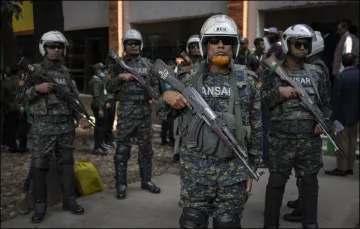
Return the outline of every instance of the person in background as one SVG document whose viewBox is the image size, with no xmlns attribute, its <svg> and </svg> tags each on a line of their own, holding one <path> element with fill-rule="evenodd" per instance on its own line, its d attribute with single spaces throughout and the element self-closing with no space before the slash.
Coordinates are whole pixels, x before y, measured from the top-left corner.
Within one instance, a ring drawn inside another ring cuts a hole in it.
<svg viewBox="0 0 360 229">
<path fill-rule="evenodd" d="M 269 33 L 268 38 L 270 45 L 270 47 L 267 53 L 267 58 L 273 55 L 279 60 L 283 60 L 285 57 L 281 45 L 281 43 L 279 43 L 279 37 L 277 28 L 273 27 L 269 28 Z"/>
<path fill-rule="evenodd" d="M 342 58 L 342 62 L 344 69 L 340 74 L 338 78 L 335 79 L 335 82 L 332 100 L 332 112 L 331 121 L 337 120 L 344 126 L 344 130 L 338 133 L 339 138 L 341 143 L 341 147 L 350 160 L 350 162 L 343 160 L 337 155 L 337 165 L 336 169 L 329 171 L 325 171 L 325 174 L 333 176 L 342 176 L 353 175 L 354 163 L 356 156 L 357 139 L 359 122 L 359 101 L 360 103 L 359 94 L 359 69 L 355 65 L 357 56 L 353 53 L 345 53 Z"/>
<path fill-rule="evenodd" d="M 96 155 L 107 155 L 107 150 L 110 149 L 110 146 L 105 144 L 105 135 L 108 129 L 108 110 L 111 106 L 107 101 L 107 91 L 105 85 L 105 80 L 106 76 L 104 72 L 105 67 L 102 63 L 98 63 L 94 65 L 94 75 L 90 81 L 89 85 L 93 100 L 91 104 L 91 108 L 95 117 L 94 140 L 94 148 L 92 153 Z"/>
<path fill-rule="evenodd" d="M 238 64 L 248 66 L 250 57 L 252 54 L 253 53 L 249 50 L 248 45 L 249 43 L 247 38 L 244 37 L 240 39 L 240 46 L 239 53 L 236 59 L 235 60 L 235 64 Z"/>
<path fill-rule="evenodd" d="M 349 29 L 350 25 L 348 22 L 344 21 L 338 24 L 337 34 L 341 36 L 339 43 L 337 45 L 334 56 L 332 74 L 336 77 L 338 77 L 339 73 L 344 69 L 344 67 L 342 63 L 342 58 L 343 54 L 348 53 L 352 53 L 356 56 L 356 60 L 355 65 L 358 65 L 359 57 L 359 39 L 354 35 L 349 32 Z"/>
<path fill-rule="evenodd" d="M 110 108 L 108 108 L 108 121 L 107 130 L 105 136 L 105 140 L 104 140 L 106 145 L 114 146 L 114 142 L 113 125 L 115 120 L 116 110 L 116 99 L 114 93 L 107 93 L 107 99 L 108 99 L 106 103 L 110 104 Z M 111 77 L 111 69 L 107 64 L 104 72 L 106 76 L 105 81 L 105 86 Z"/>
<path fill-rule="evenodd" d="M 263 37 L 264 43 L 264 55 L 267 56 L 267 53 L 270 47 L 269 37 L 270 37 L 269 29 L 267 28 L 265 28 L 264 31 L 264 39 Z"/>
<path fill-rule="evenodd" d="M 255 51 L 250 55 L 248 65 L 247 67 L 249 68 L 256 73 L 259 74 L 261 73 L 261 63 L 265 58 L 264 51 L 265 47 L 264 40 L 263 38 L 256 38 L 254 41 Z"/>
</svg>

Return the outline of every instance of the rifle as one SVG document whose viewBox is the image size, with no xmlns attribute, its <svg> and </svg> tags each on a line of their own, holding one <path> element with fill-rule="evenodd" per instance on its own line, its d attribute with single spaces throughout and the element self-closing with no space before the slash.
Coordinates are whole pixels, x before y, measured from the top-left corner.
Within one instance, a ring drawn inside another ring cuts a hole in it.
<svg viewBox="0 0 360 229">
<path fill-rule="evenodd" d="M 149 85 L 149 83 L 142 78 L 134 69 L 128 66 L 124 63 L 123 59 L 119 57 L 117 53 L 114 51 L 110 51 L 107 57 L 107 59 L 111 61 L 117 65 L 131 74 L 132 74 L 136 81 L 138 81 L 143 88 L 146 89 L 150 96 L 156 100 L 157 102 L 159 98 L 159 97 L 158 93 L 155 92 L 153 88 Z"/>
<path fill-rule="evenodd" d="M 336 151 L 338 151 L 342 159 L 346 159 L 350 161 L 348 157 L 346 157 L 344 151 L 339 147 L 340 145 L 339 139 L 338 139 L 336 134 L 344 129 L 344 127 L 337 120 L 332 123 L 332 126 L 327 123 L 321 111 L 316 107 L 311 99 L 302 85 L 291 79 L 285 71 L 280 65 L 279 61 L 276 57 L 272 55 L 267 59 L 262 62 L 266 67 L 270 69 L 274 69 L 274 72 L 279 76 L 281 80 L 285 81 L 298 91 L 302 92 L 303 96 L 300 96 L 300 98 L 306 108 L 314 115 L 317 121 L 334 146 Z"/>
<path fill-rule="evenodd" d="M 37 68 L 32 64 L 31 64 L 29 60 L 24 57 L 22 57 L 17 65 L 25 72 L 31 75 L 35 78 L 37 78 L 44 82 L 52 83 L 56 85 L 53 90 L 63 99 L 67 102 L 69 106 L 84 118 L 86 118 L 93 127 L 95 127 L 95 123 L 91 120 L 90 116 L 87 112 L 80 100 L 78 97 L 79 103 L 74 100 L 70 98 L 66 92 L 62 90 L 62 88 L 58 86 L 58 84 L 54 79 L 54 78 L 48 76 L 39 69 Z"/>
<path fill-rule="evenodd" d="M 186 51 L 183 51 L 180 55 L 184 60 L 186 64 L 191 64 L 191 60 Z"/>
<path fill-rule="evenodd" d="M 157 76 L 173 87 L 176 90 L 183 94 L 186 99 L 191 103 L 192 107 L 191 112 L 197 116 L 192 122 L 189 126 L 196 126 L 200 125 L 204 121 L 209 126 L 213 133 L 215 133 L 225 145 L 227 148 L 232 149 L 239 158 L 255 180 L 258 181 L 260 176 L 264 174 L 264 172 L 254 172 L 250 167 L 247 162 L 248 157 L 247 156 L 246 150 L 241 147 L 223 120 L 219 117 L 216 114 L 209 106 L 195 88 L 191 87 L 187 87 L 180 81 L 175 77 L 175 73 L 162 61 L 158 59 L 153 66 L 150 72 L 153 76 Z"/>
</svg>

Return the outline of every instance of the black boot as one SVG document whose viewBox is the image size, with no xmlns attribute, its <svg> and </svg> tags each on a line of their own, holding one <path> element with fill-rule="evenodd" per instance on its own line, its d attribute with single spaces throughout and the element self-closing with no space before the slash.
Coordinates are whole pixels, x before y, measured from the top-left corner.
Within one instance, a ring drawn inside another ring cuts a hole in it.
<svg viewBox="0 0 360 229">
<path fill-rule="evenodd" d="M 270 174 L 270 175 L 268 183 L 266 187 L 265 205 L 264 220 L 264 228 L 279 228 L 279 224 L 280 210 L 282 204 L 283 194 L 285 190 L 286 178 L 282 174 L 274 173 Z"/>
<path fill-rule="evenodd" d="M 46 210 L 47 204 L 46 206 L 47 196 L 46 176 L 47 170 L 44 169 L 34 168 L 33 167 L 32 174 L 33 183 L 32 190 L 33 188 L 34 207 L 34 213 L 31 219 L 32 223 L 38 223 L 42 222 L 46 214 Z"/>
<path fill-rule="evenodd" d="M 299 198 L 293 201 L 288 201 L 287 203 L 287 207 L 295 209 L 296 208 L 299 206 Z"/>
<path fill-rule="evenodd" d="M 85 210 L 79 205 L 78 204 L 76 200 L 75 187 L 75 180 L 74 169 L 73 164 L 64 164 L 66 165 L 62 165 L 62 171 L 63 201 L 63 210 L 67 211 L 71 211 L 71 213 L 78 215 L 84 214 Z"/>
<path fill-rule="evenodd" d="M 127 180 L 127 162 L 115 162 L 115 171 L 116 189 L 116 193 L 117 191 L 116 198 L 119 199 L 124 199 L 126 198 Z"/>
<path fill-rule="evenodd" d="M 295 209 L 294 209 L 292 213 L 286 214 L 284 216 L 284 220 L 290 222 L 302 222 L 303 218 L 303 215 L 301 209 L 300 211 L 300 207 L 299 207 Z"/>
<path fill-rule="evenodd" d="M 318 181 L 316 175 L 306 175 L 302 177 L 300 184 L 300 206 L 302 210 L 303 216 L 304 216 L 302 226 L 303 224 L 303 228 L 318 228 L 317 222 L 317 218 L 318 196 Z"/>
<path fill-rule="evenodd" d="M 141 189 L 145 189 L 152 193 L 157 194 L 159 194 L 161 191 L 162 190 L 158 187 L 152 182 L 151 183 L 152 171 L 152 159 L 147 157 L 143 157 L 141 161 L 140 159 L 140 175 L 142 179 L 141 180 Z"/>
</svg>

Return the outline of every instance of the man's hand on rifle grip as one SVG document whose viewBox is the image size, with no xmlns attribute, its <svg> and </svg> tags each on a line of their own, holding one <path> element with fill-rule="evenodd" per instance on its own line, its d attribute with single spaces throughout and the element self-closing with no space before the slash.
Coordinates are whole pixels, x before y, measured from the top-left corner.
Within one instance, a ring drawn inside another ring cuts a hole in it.
<svg viewBox="0 0 360 229">
<path fill-rule="evenodd" d="M 83 129 L 87 129 L 91 128 L 91 124 L 89 122 L 86 118 L 82 118 L 79 120 L 79 124 Z"/>
<path fill-rule="evenodd" d="M 43 83 L 35 85 L 35 92 L 44 93 L 48 93 L 52 91 L 52 89 L 57 85 L 53 83 L 43 82 Z"/>
<path fill-rule="evenodd" d="M 163 93 L 163 100 L 172 107 L 176 109 L 181 109 L 185 107 L 186 106 L 190 109 L 192 109 L 190 102 L 180 93 L 176 91 L 169 90 Z"/>
<path fill-rule="evenodd" d="M 121 80 L 128 81 L 135 79 L 134 78 L 134 76 L 132 74 L 128 73 L 121 73 L 120 75 L 119 73 L 119 77 Z"/>
<path fill-rule="evenodd" d="M 285 86 L 287 87 L 279 87 L 279 90 L 281 98 L 288 100 L 291 99 L 296 98 L 301 96 L 302 98 L 303 94 L 303 93 L 294 88 L 290 86 Z"/>
</svg>

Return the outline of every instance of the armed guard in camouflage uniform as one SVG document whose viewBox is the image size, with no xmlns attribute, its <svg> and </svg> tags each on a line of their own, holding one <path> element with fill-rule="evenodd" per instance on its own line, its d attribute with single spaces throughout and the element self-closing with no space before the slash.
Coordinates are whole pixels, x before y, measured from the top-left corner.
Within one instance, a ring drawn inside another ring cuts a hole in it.
<svg viewBox="0 0 360 229">
<path fill-rule="evenodd" d="M 81 126 L 85 128 L 90 126 L 87 120 L 74 113 L 65 100 L 61 98 L 52 90 L 56 84 L 42 82 L 30 75 L 27 75 L 21 79 L 15 96 L 17 104 L 29 103 L 33 116 L 32 132 L 34 140 L 32 177 L 33 181 L 34 213 L 32 217 L 32 222 L 37 223 L 41 222 L 44 218 L 46 213 L 47 187 L 46 186 L 46 175 L 49 168 L 49 160 L 54 150 L 58 161 L 58 166 L 62 181 L 63 203 L 63 210 L 69 210 L 75 214 L 84 214 L 84 209 L 77 204 L 75 193 L 74 158 L 73 159 L 75 127 L 73 121 L 74 116 L 78 119 Z M 66 67 L 60 64 L 66 53 L 66 46 L 68 43 L 65 37 L 59 31 L 51 31 L 44 34 L 39 43 L 39 48 L 40 52 L 44 58 L 44 62 L 34 65 L 42 70 L 49 77 L 53 77 L 60 86 L 65 91 L 72 97 L 77 100 L 74 86 L 69 76 L 69 73 Z"/>
<path fill-rule="evenodd" d="M 313 64 L 317 65 L 322 68 L 322 69 L 328 78 L 329 77 L 329 73 L 328 69 L 325 64 L 321 59 L 321 56 L 323 52 L 324 48 L 324 40 L 321 35 L 322 34 L 318 31 L 314 31 L 312 43 L 312 47 L 311 52 L 308 56 L 306 60 L 306 63 Z M 300 207 L 299 198 L 293 201 L 288 201 L 287 206 L 295 209 L 292 213 L 284 215 L 284 220 L 286 221 L 297 222 L 301 222 L 303 218 L 302 212 Z M 299 186 L 299 182 L 300 180 L 298 178 L 297 182 L 297 186 Z"/>
<path fill-rule="evenodd" d="M 201 55 L 199 47 L 200 45 L 200 39 L 199 35 L 193 35 L 188 39 L 187 43 L 186 50 L 191 60 L 191 63 L 184 63 L 179 64 L 175 70 L 177 74 L 177 76 L 181 75 L 185 73 L 195 72 L 199 69 L 200 63 L 203 59 Z M 179 131 L 180 132 L 178 124 L 178 119 L 177 117 L 174 121 L 174 139 L 175 137 L 174 151 L 173 162 L 178 162 L 179 160 L 180 135 Z"/>
<path fill-rule="evenodd" d="M 293 167 L 299 184 L 300 202 L 303 214 L 303 228 L 318 228 L 317 217 L 318 185 L 317 174 L 323 165 L 321 154 L 322 141 L 320 137 L 322 130 L 309 110 L 302 106 L 301 100 L 297 97 L 303 94 L 281 80 L 271 68 L 264 72 L 264 81 L 261 89 L 262 103 L 268 105 L 269 113 L 269 132 L 270 162 L 269 167 L 270 175 L 266 191 L 264 228 L 279 228 L 279 219 L 285 185 Z M 292 79 L 302 84 L 308 94 L 321 110 L 326 118 L 330 118 L 330 82 L 328 77 L 320 66 L 308 64 L 303 64 L 307 56 L 312 53 L 312 48 L 311 44 L 314 35 L 311 28 L 305 25 L 293 25 L 284 32 L 282 39 L 282 44 L 283 52 L 287 54 L 286 58 L 281 66 Z"/>
<path fill-rule="evenodd" d="M 112 69 L 111 79 L 107 84 L 107 89 L 109 93 L 115 93 L 115 97 L 119 98 L 119 104 L 117 110 L 118 119 L 117 120 L 117 146 L 114 158 L 117 199 L 124 199 L 126 196 L 127 180 L 127 163 L 130 157 L 131 146 L 131 138 L 136 138 L 139 151 L 138 161 L 141 179 L 141 188 L 146 189 L 152 193 L 160 194 L 160 189 L 151 181 L 152 173 L 152 161 L 153 153 L 151 140 L 152 136 L 151 103 L 149 102 L 151 98 L 147 91 L 135 80 L 130 73 L 126 73 L 121 69 Z M 140 56 L 143 46 L 141 33 L 136 30 L 130 28 L 125 34 L 122 42 L 123 48 L 126 52 L 124 59 L 125 64 L 135 69 L 141 77 L 150 82 L 153 87 L 158 90 L 159 86 L 158 80 L 153 78 L 148 72 L 152 64 L 149 60 Z"/>
<path fill-rule="evenodd" d="M 179 221 L 180 228 L 207 228 L 209 217 L 213 216 L 213 228 L 241 228 L 242 213 L 251 189 L 252 179 L 240 160 L 231 149 L 226 148 L 217 136 L 210 131 L 209 127 L 205 124 L 200 127 L 199 135 L 194 137 L 198 144 L 195 148 L 189 145 L 188 135 L 194 130 L 190 123 L 196 116 L 191 115 L 191 111 L 184 106 L 191 106 L 184 96 L 177 91 L 167 90 L 160 99 L 156 115 L 162 120 L 179 116 L 179 127 L 181 131 L 180 163 L 181 167 L 181 193 L 180 206 L 184 209 Z M 179 76 L 182 82 L 188 86 L 192 85 L 200 93 L 211 108 L 227 123 L 241 146 L 248 150 L 249 164 L 255 171 L 260 161 L 262 150 L 261 146 L 262 138 L 260 93 L 256 82 L 247 70 L 246 66 L 233 64 L 233 59 L 237 56 L 239 49 L 239 33 L 236 23 L 226 15 L 216 15 L 209 18 L 202 27 L 200 46 L 201 53 L 206 62 L 201 63 L 199 71 L 191 73 L 185 73 Z"/>
</svg>

